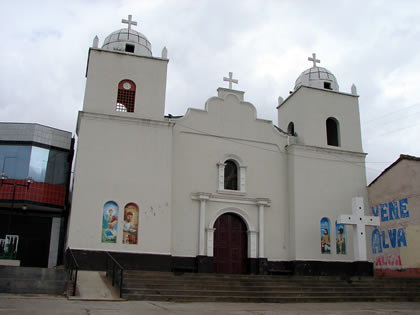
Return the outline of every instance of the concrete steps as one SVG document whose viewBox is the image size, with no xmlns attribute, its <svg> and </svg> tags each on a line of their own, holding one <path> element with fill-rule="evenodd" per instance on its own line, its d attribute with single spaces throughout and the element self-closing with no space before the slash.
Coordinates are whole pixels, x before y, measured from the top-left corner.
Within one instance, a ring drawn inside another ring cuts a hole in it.
<svg viewBox="0 0 420 315">
<path fill-rule="evenodd" d="M 126 270 L 124 274 L 124 279 L 122 291 L 122 297 L 131 300 L 144 300 L 194 302 L 204 301 L 209 302 L 261 302 L 270 303 L 293 302 L 335 302 L 340 301 L 344 302 L 357 301 L 420 301 L 420 279 L 399 279 L 364 277 L 341 278 L 337 277 L 285 276 L 228 275 L 212 274 L 190 274 L 176 275 L 172 273 L 160 272 L 146 272 Z"/>
</svg>

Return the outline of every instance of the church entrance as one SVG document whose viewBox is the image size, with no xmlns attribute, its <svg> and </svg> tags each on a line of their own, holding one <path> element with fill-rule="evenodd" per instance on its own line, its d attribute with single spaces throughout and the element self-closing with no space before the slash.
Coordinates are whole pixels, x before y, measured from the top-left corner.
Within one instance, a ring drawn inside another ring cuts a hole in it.
<svg viewBox="0 0 420 315">
<path fill-rule="evenodd" d="M 220 216 L 216 221 L 214 225 L 215 230 L 214 239 L 214 270 L 216 273 L 237 274 L 242 274 L 247 273 L 247 227 L 243 220 L 238 215 L 231 213 L 227 213 Z"/>
</svg>

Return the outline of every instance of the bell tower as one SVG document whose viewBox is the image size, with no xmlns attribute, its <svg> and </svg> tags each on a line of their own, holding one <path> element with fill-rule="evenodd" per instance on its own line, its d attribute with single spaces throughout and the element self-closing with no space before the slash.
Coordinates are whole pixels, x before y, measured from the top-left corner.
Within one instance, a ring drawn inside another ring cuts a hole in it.
<svg viewBox="0 0 420 315">
<path fill-rule="evenodd" d="M 153 57 L 150 41 L 142 34 L 132 29 L 137 24 L 130 15 L 121 21 L 128 26 L 112 33 L 106 37 L 101 48 L 99 48 L 99 39 L 95 38 L 90 48 L 86 74 L 87 78 L 83 110 L 79 112 L 76 131 L 78 137 L 72 200 L 72 210 L 69 226 L 68 246 L 75 249 L 126 252 L 138 257 L 152 253 L 162 255 L 169 255 L 171 251 L 172 165 L 172 156 L 173 122 L 168 121 L 164 116 L 166 82 L 168 61 L 166 47 L 161 58 Z M 151 216 L 147 215 L 149 209 L 160 209 Z M 159 237 L 146 236 L 158 231 Z"/>
<path fill-rule="evenodd" d="M 290 239 L 291 259 L 302 260 L 315 257 L 321 261 L 331 259 L 328 255 L 322 254 L 318 247 L 307 247 L 307 240 L 302 232 L 302 222 L 320 222 L 324 220 L 334 222 L 338 219 L 335 210 L 346 206 L 345 201 L 350 201 L 355 197 L 367 198 L 365 166 L 365 155 L 362 148 L 358 96 L 354 87 L 351 93 L 341 92 L 336 78 L 330 71 L 317 65 L 320 61 L 314 54 L 307 59 L 313 63 L 312 67 L 306 70 L 297 78 L 294 89 L 284 101 L 280 97 L 278 108 L 278 123 L 280 128 L 288 133 L 288 141 L 285 150 L 288 162 L 288 186 L 290 219 L 289 223 L 291 235 Z M 319 225 L 313 225 L 306 230 L 312 235 L 319 234 Z"/>
<path fill-rule="evenodd" d="M 99 41 L 96 36 L 92 46 L 89 50 L 89 54 L 86 74 L 87 80 L 83 108 L 84 112 L 96 113 L 157 120 L 163 120 L 164 116 L 167 72 L 168 61 L 166 48 L 164 48 L 161 58 L 152 56 L 151 44 L 145 35 L 132 29 L 132 26 L 136 26 L 137 22 L 133 21 L 130 14 L 127 19 L 122 19 L 122 23 L 127 24 L 127 28 L 123 28 L 112 33 L 105 38 L 102 48 L 98 48 Z"/>
<path fill-rule="evenodd" d="M 330 71 L 325 68 L 316 65 L 321 62 L 316 57 L 316 53 L 307 59 L 313 62 L 313 66 L 303 72 L 296 80 L 294 90 L 284 101 L 280 97 L 278 108 L 278 123 L 280 128 L 286 131 L 293 137 L 291 141 L 296 143 L 320 147 L 345 150 L 357 152 L 362 152 L 362 146 L 358 96 L 353 88 L 351 93 L 347 93 L 341 92 L 336 78 Z"/>
</svg>

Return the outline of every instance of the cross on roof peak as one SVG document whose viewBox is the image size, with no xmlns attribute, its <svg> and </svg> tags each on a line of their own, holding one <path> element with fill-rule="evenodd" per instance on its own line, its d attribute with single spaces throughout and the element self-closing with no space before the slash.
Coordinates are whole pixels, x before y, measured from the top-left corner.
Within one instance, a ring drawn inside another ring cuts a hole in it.
<svg viewBox="0 0 420 315">
<path fill-rule="evenodd" d="M 310 57 L 308 57 L 308 60 L 313 62 L 313 67 L 316 67 L 316 63 L 320 63 L 320 60 L 318 59 L 316 59 L 316 53 L 312 53 L 312 58 Z"/>
<path fill-rule="evenodd" d="M 238 80 L 237 79 L 233 79 L 233 73 L 231 72 L 229 72 L 229 78 L 224 77 L 223 80 L 224 81 L 228 81 L 229 83 L 229 89 L 232 89 L 232 83 L 238 84 Z"/>
<path fill-rule="evenodd" d="M 128 30 L 132 29 L 131 28 L 131 25 L 137 26 L 137 21 L 132 21 L 132 15 L 128 15 L 128 20 L 124 19 L 121 20 L 122 23 L 127 24 L 128 24 Z"/>
</svg>

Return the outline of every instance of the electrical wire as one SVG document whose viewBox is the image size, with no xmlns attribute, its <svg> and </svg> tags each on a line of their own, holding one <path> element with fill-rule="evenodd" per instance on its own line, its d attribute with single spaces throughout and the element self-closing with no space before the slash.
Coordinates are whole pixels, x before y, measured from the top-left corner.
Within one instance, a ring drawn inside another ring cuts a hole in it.
<svg viewBox="0 0 420 315">
<path fill-rule="evenodd" d="M 376 121 L 388 116 L 393 115 L 396 113 L 397 113 L 412 107 L 419 106 L 420 104 L 420 103 L 417 103 L 410 105 L 399 109 L 395 111 L 387 113 L 364 122 L 365 124 L 369 124 L 371 122 Z"/>
</svg>

